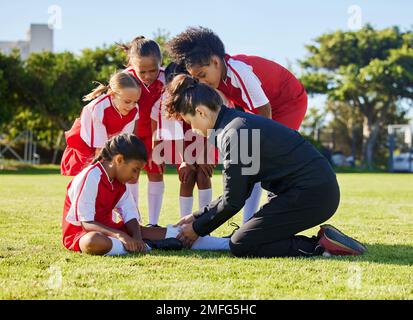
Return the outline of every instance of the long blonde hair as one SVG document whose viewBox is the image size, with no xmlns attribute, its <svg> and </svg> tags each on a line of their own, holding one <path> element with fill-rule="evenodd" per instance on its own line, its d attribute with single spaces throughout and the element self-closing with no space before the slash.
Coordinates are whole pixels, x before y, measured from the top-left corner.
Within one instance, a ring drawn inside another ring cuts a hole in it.
<svg viewBox="0 0 413 320">
<path fill-rule="evenodd" d="M 98 85 L 95 89 L 91 92 L 83 97 L 83 101 L 89 101 L 93 100 L 104 93 L 110 94 L 119 90 L 119 89 L 132 88 L 140 89 L 140 84 L 138 80 L 134 76 L 129 73 L 125 72 L 117 72 L 111 76 L 110 80 L 108 85 L 105 85 L 99 82 L 95 81 Z"/>
</svg>

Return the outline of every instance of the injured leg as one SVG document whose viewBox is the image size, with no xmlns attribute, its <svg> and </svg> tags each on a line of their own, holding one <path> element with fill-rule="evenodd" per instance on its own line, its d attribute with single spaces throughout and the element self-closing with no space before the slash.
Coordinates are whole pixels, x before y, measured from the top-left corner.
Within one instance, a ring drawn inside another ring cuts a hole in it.
<svg viewBox="0 0 413 320">
<path fill-rule="evenodd" d="M 199 237 L 193 244 L 191 248 L 193 250 L 230 250 L 229 246 L 230 238 L 223 238 L 211 236 L 205 236 L 203 237 Z M 175 227 L 172 225 L 168 225 L 166 229 L 166 238 L 176 238 L 180 231 L 179 227 Z"/>
</svg>

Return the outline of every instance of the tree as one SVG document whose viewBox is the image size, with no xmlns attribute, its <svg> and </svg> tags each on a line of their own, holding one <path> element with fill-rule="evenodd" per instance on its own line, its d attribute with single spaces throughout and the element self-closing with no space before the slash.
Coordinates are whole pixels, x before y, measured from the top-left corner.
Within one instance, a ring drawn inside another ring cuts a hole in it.
<svg viewBox="0 0 413 320">
<path fill-rule="evenodd" d="M 163 66 L 167 66 L 172 60 L 166 48 L 167 43 L 170 39 L 170 33 L 162 29 L 158 29 L 157 32 L 155 32 L 153 36 L 153 40 L 157 42 L 159 45 L 161 50 L 162 58 L 162 64 Z"/>
<path fill-rule="evenodd" d="M 63 137 L 64 130 L 68 130 L 79 115 L 85 104 L 81 98 L 95 87 L 94 80 L 107 84 L 112 74 L 125 68 L 127 63 L 127 55 L 115 44 L 107 46 L 83 50 L 79 56 L 69 52 L 58 53 L 44 52 L 31 54 L 27 60 L 23 62 L 18 51 L 8 55 L 0 54 L 0 126 L 1 132 L 12 138 L 22 131 L 29 129 L 33 130 L 40 145 L 48 150 L 55 149 L 54 160 Z M 165 49 L 165 45 L 170 36 L 166 31 L 159 29 L 153 35 L 153 39 L 159 43 L 163 57 L 163 65 L 169 63 L 170 59 Z"/>
<path fill-rule="evenodd" d="M 104 83 L 108 83 L 111 75 L 120 70 L 125 69 L 127 61 L 126 53 L 121 50 L 116 44 L 108 46 L 104 46 L 101 48 L 90 49 L 86 49 L 82 50 L 79 60 L 82 64 L 89 66 L 95 72 L 95 77 L 94 81 L 98 81 Z"/>
<path fill-rule="evenodd" d="M 319 141 L 320 139 L 320 130 L 323 128 L 326 115 L 321 109 L 314 107 L 308 109 L 306 116 L 303 122 L 301 127 L 304 132 L 309 136 L 311 136 L 314 140 Z"/>
<path fill-rule="evenodd" d="M 322 35 L 315 40 L 315 44 L 305 46 L 310 53 L 304 60 L 300 61 L 303 71 L 302 81 L 310 93 L 317 93 L 326 94 L 328 101 L 334 101 L 341 102 L 356 110 L 350 112 L 350 116 L 355 115 L 354 121 L 357 121 L 358 112 L 362 117 L 363 143 L 362 147 L 363 161 L 369 168 L 373 168 L 376 143 L 382 127 L 389 123 L 390 116 L 400 112 L 400 100 L 407 99 L 409 106 L 412 107 L 413 91 L 413 31 L 402 32 L 396 27 L 379 30 L 373 29 L 369 24 L 355 32 L 338 31 Z"/>
<path fill-rule="evenodd" d="M 21 59 L 20 58 L 18 52 L 14 52 L 9 55 L 0 54 L 0 124 L 0 128 L 11 121 L 16 113 L 20 105 L 20 101 L 19 98 L 23 91 L 23 83 L 24 71 Z"/>
<path fill-rule="evenodd" d="M 53 162 L 56 160 L 58 150 L 63 137 L 63 131 L 69 129 L 74 119 L 79 116 L 83 104 L 82 100 L 82 96 L 92 89 L 92 81 L 95 77 L 95 72 L 92 66 L 79 60 L 74 54 L 67 52 L 59 53 L 43 52 L 31 54 L 24 64 L 25 71 L 24 84 L 24 91 L 20 98 L 24 108 L 14 120 L 12 126 L 18 128 L 26 119 L 27 127 L 35 131 L 38 138 L 48 140 L 50 149 L 54 149 Z"/>
<path fill-rule="evenodd" d="M 82 100 L 82 96 L 92 88 L 92 80 L 94 80 L 95 75 L 93 67 L 85 63 L 83 63 L 70 52 L 58 53 L 43 52 L 41 53 L 31 54 L 25 65 L 26 75 L 26 79 L 24 100 L 29 109 L 37 112 L 44 117 L 50 120 L 62 129 L 66 130 L 70 128 L 72 122 L 79 114 L 83 104 Z"/>
</svg>

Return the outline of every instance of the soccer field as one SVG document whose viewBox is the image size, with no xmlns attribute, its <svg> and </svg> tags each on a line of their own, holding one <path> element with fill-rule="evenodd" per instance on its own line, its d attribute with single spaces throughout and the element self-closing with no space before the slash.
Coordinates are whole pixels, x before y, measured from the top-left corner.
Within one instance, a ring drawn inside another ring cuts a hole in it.
<svg viewBox="0 0 413 320">
<path fill-rule="evenodd" d="M 145 255 L 138 254 L 119 257 L 106 257 L 88 256 L 70 252 L 61 245 L 61 218 L 66 186 L 70 179 L 59 175 L 56 169 L 48 167 L 42 169 L 0 173 L 0 299 L 219 299 L 413 299 L 413 175 L 403 174 L 338 174 L 342 195 L 341 204 L 336 214 L 329 222 L 367 245 L 369 251 L 362 257 L 245 259 L 235 258 L 226 252 L 200 252 L 185 250 L 178 252 L 154 251 Z M 177 175 L 172 171 L 165 176 L 166 189 L 160 225 L 177 222 L 179 214 L 178 201 L 179 184 Z M 146 176 L 142 174 L 140 192 L 140 208 L 145 224 L 147 220 L 146 186 L 147 182 Z M 214 197 L 219 195 L 222 189 L 222 179 L 218 172 L 213 177 Z M 226 223 L 213 234 L 220 236 L 227 235 L 234 229 Z M 232 221 L 239 223 L 242 216 L 238 213 Z M 303 234 L 317 233 L 317 227 Z"/>
</svg>

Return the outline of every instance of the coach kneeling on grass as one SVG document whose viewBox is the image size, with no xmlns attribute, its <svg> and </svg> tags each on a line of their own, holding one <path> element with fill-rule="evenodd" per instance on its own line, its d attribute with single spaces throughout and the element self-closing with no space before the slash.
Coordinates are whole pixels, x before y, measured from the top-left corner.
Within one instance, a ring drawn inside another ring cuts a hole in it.
<svg viewBox="0 0 413 320">
<path fill-rule="evenodd" d="M 199 211 L 184 217 L 178 223 L 181 229 L 178 239 L 182 240 L 185 246 L 190 247 L 197 238 L 209 234 L 242 209 L 252 190 L 255 183 L 261 182 L 263 188 L 270 192 L 269 201 L 256 212 L 254 216 L 232 235 L 230 242 L 231 251 L 236 256 L 266 257 L 336 255 L 359 255 L 365 251 L 365 247 L 361 244 L 330 225 L 321 226 L 317 236 L 311 238 L 296 234 L 328 220 L 335 212 L 339 204 L 340 193 L 335 174 L 328 162 L 319 152 L 298 133 L 270 119 L 242 112 L 222 106 L 222 100 L 215 90 L 187 75 L 177 75 L 167 87 L 169 97 L 166 106 L 170 115 L 181 118 L 201 134 L 207 136 L 213 129 L 215 133 L 208 136 L 210 142 L 216 144 L 223 158 L 223 176 L 224 186 L 223 195 Z M 242 158 L 247 152 L 253 156 L 249 164 L 242 164 Z"/>
</svg>

